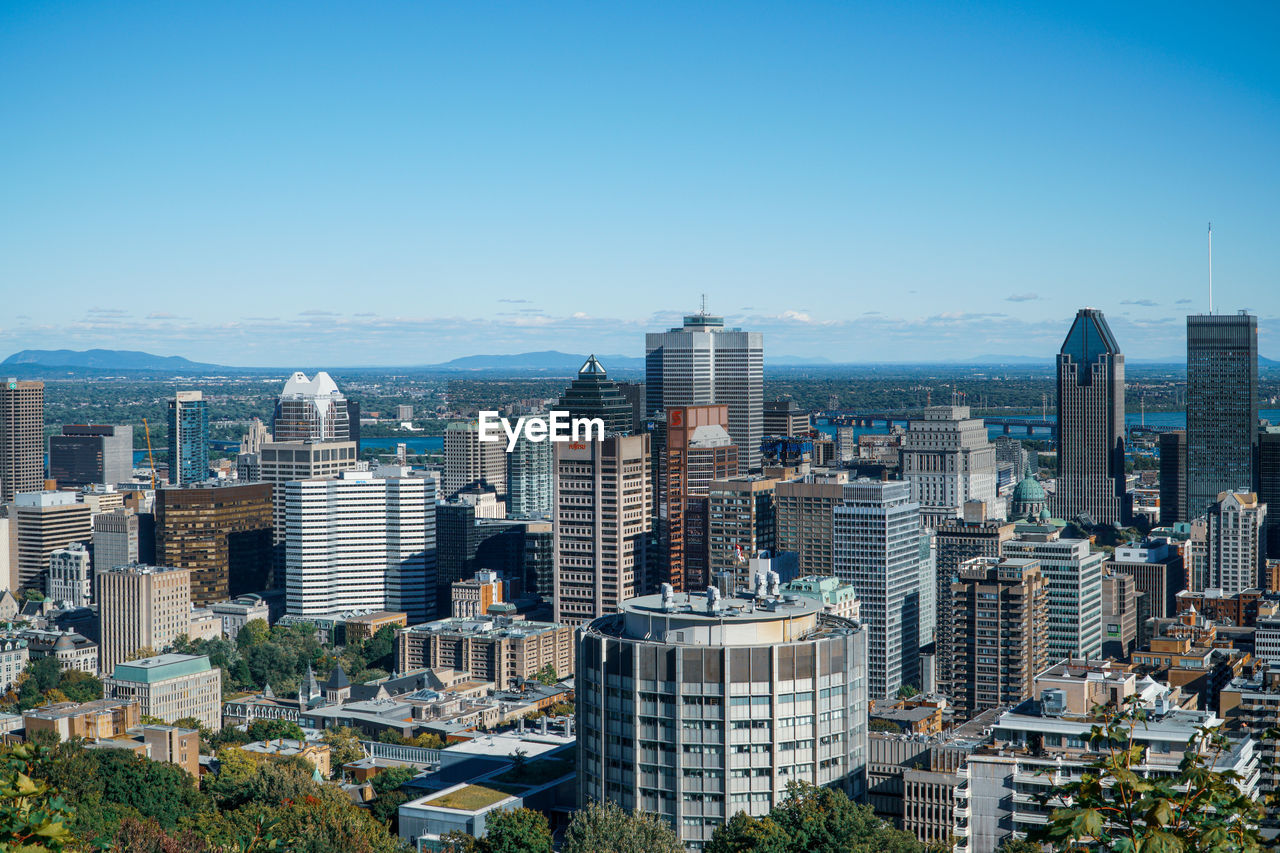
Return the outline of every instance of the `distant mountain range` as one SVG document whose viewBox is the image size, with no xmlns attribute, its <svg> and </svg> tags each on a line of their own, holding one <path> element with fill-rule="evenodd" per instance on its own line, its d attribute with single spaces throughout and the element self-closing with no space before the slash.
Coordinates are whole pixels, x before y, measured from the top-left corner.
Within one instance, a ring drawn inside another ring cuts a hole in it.
<svg viewBox="0 0 1280 853">
<path fill-rule="evenodd" d="M 563 373 L 576 373 L 587 360 L 588 354 L 573 354 L 552 350 L 502 355 L 476 355 L 461 357 L 437 364 L 423 365 L 423 369 L 450 371 L 529 371 Z M 645 359 L 631 356 L 598 354 L 597 358 L 608 373 L 643 371 Z"/>
<path fill-rule="evenodd" d="M 10 356 L 0 363 L 0 367 L 33 366 L 56 368 L 84 368 L 98 370 L 133 370 L 179 372 L 195 372 L 227 369 L 220 365 L 194 362 L 180 356 L 159 356 L 139 351 L 95 349 L 84 351 L 63 350 L 24 350 Z"/>
</svg>

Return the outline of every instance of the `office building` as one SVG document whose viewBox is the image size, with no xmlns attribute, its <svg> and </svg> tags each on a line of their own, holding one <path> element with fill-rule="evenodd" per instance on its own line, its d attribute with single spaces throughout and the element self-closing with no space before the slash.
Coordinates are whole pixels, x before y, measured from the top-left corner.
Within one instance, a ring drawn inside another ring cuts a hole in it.
<svg viewBox="0 0 1280 853">
<path fill-rule="evenodd" d="M 1032 559 L 1039 562 L 1042 574 L 1048 581 L 1048 654 L 1050 664 L 1069 658 L 1097 659 L 1101 656 L 1102 638 L 1101 604 L 1102 586 L 1102 567 L 1106 554 L 1091 552 L 1089 540 L 1062 539 L 1056 529 L 1051 532 L 1023 532 L 1020 537 L 1004 542 L 1001 553 L 1006 557 Z"/>
<path fill-rule="evenodd" d="M 311 380 L 303 372 L 295 372 L 286 382 L 273 413 L 271 436 L 275 442 L 330 441 L 346 442 L 355 440 L 351 433 L 351 419 L 347 401 L 330 376 L 322 370 Z"/>
<path fill-rule="evenodd" d="M 739 475 L 714 481 L 710 484 L 708 496 L 708 563 L 710 576 L 713 580 L 727 571 L 733 579 L 732 589 L 752 585 L 748 570 L 750 557 L 763 552 L 773 553 L 775 549 L 776 517 L 774 499 L 777 480 L 751 475 Z"/>
<path fill-rule="evenodd" d="M 60 434 L 49 437 L 49 477 L 61 488 L 75 488 L 95 484 L 114 484 L 126 482 L 132 478 L 133 439 L 132 426 L 64 425 Z"/>
<path fill-rule="evenodd" d="M 209 429 L 209 412 L 201 391 L 179 391 L 168 404 L 167 420 L 169 451 L 169 484 L 176 486 L 184 486 L 188 484 L 202 482 L 209 478 L 208 451 Z"/>
<path fill-rule="evenodd" d="M 209 657 L 177 654 L 163 654 L 152 657 L 116 664 L 111 675 L 103 680 L 104 699 L 137 702 L 142 717 L 156 717 L 169 724 L 185 718 L 195 718 L 204 726 L 216 732 L 221 729 L 221 669 L 210 665 Z"/>
<path fill-rule="evenodd" d="M 435 615 L 435 602 L 427 593 L 435 588 L 435 525 L 434 482 L 427 478 L 408 476 L 408 469 L 384 469 L 379 472 L 344 471 L 337 479 L 296 481 L 286 484 L 285 586 L 288 613 L 298 616 L 327 616 L 358 609 L 389 610 L 407 613 L 411 620 L 421 621 Z"/>
<path fill-rule="evenodd" d="M 0 503 L 10 503 L 20 494 L 40 491 L 44 485 L 44 416 L 43 412 L 44 383 L 37 381 L 21 381 L 10 377 L 0 387 Z"/>
<path fill-rule="evenodd" d="M 1149 539 L 1144 542 L 1118 546 L 1105 564 L 1106 572 L 1134 576 L 1136 589 L 1139 594 L 1139 629 L 1151 618 L 1169 618 L 1177 613 L 1177 594 L 1186 588 L 1186 570 L 1182 553 L 1166 539 Z"/>
<path fill-rule="evenodd" d="M 396 669 L 402 672 L 426 668 L 449 669 L 469 673 L 474 680 L 492 682 L 500 689 L 508 689 L 527 679 L 534 679 L 544 667 L 551 667 L 560 679 L 574 675 L 573 644 L 573 629 L 561 624 L 520 620 L 482 615 L 474 617 L 454 617 L 412 626 L 397 633 L 396 648 Z"/>
<path fill-rule="evenodd" d="M 797 570 L 800 575 L 831 575 L 834 571 L 832 544 L 834 509 L 843 499 L 847 475 L 842 472 L 828 475 L 809 474 L 797 479 L 779 482 L 774 491 L 776 519 L 775 548 L 780 552 L 797 554 Z"/>
<path fill-rule="evenodd" d="M 1141 595 L 1137 588 L 1135 576 L 1123 573 L 1104 573 L 1102 587 L 1103 657 L 1116 660 L 1127 660 L 1137 645 L 1139 637 L 1139 602 Z"/>
<path fill-rule="evenodd" d="M 842 501 L 834 510 L 833 538 L 834 576 L 855 588 L 859 601 L 863 623 L 868 629 L 868 695 L 876 701 L 893 697 L 903 685 L 919 685 L 919 650 L 923 643 L 921 635 L 921 530 L 918 504 L 911 500 L 910 484 L 899 481 L 875 481 L 862 479 L 846 484 Z"/>
<path fill-rule="evenodd" d="M 530 441 L 525 433 L 521 432 L 512 451 L 506 455 L 508 495 L 507 517 L 523 519 L 550 518 L 553 504 L 552 485 L 552 472 L 553 462 L 552 443 L 548 441 L 536 442 Z"/>
<path fill-rule="evenodd" d="M 653 513 L 649 435 L 633 436 L 608 436 L 602 441 L 555 444 L 555 511 L 553 517 L 553 559 L 555 564 L 553 596 L 554 621 L 576 627 L 602 615 L 617 612 L 623 602 L 645 587 L 645 571 Z"/>
<path fill-rule="evenodd" d="M 91 539 L 91 510 L 87 505 L 77 502 L 75 492 L 37 492 L 16 495 L 11 510 L 11 544 L 10 589 L 43 591 L 46 587 L 46 581 L 52 553 L 75 543 L 88 543 Z"/>
<path fill-rule="evenodd" d="M 1257 317 L 1242 312 L 1234 315 L 1192 315 L 1187 318 L 1187 389 L 1186 472 L 1187 494 L 1186 518 L 1190 520 L 1205 513 L 1221 493 L 1254 490 L 1254 467 L 1258 436 L 1258 376 Z"/>
<path fill-rule="evenodd" d="M 156 491 L 156 561 L 162 565 L 189 569 L 191 573 L 191 592 L 193 604 L 200 606 L 271 587 L 273 551 L 272 487 L 269 483 L 223 485 L 212 483 L 180 488 L 163 488 Z"/>
<path fill-rule="evenodd" d="M 1166 526 L 1190 520 L 1187 515 L 1187 434 L 1184 429 L 1159 433 L 1160 523 Z"/>
<path fill-rule="evenodd" d="M 811 419 L 809 413 L 801 410 L 793 399 L 780 399 L 764 403 L 763 411 L 763 436 L 793 437 L 807 435 L 812 429 Z"/>
<path fill-rule="evenodd" d="M 95 572 L 142 561 L 140 550 L 140 519 L 138 514 L 129 509 L 118 508 L 107 512 L 100 512 L 92 516 L 93 565 Z"/>
<path fill-rule="evenodd" d="M 592 354 L 578 371 L 577 377 L 562 394 L 555 408 L 569 413 L 570 418 L 599 418 L 604 422 L 605 434 L 631 434 L 634 421 L 632 407 L 616 383 L 608 378 L 606 370 Z"/>
<path fill-rule="evenodd" d="M 865 795 L 867 709 L 866 630 L 849 620 L 823 613 L 817 601 L 772 599 L 771 607 L 750 606 L 754 599 L 694 597 L 693 606 L 677 608 L 673 596 L 652 595 L 624 602 L 621 617 L 597 619 L 579 633 L 576 680 L 579 801 L 604 800 L 658 815 L 671 824 L 682 842 L 695 850 L 705 845 L 717 827 L 741 810 L 759 818 L 784 799 L 790 782 L 836 787 L 857 800 Z"/>
<path fill-rule="evenodd" d="M 471 578 L 454 582 L 451 587 L 452 617 L 457 618 L 475 618 L 488 615 L 491 605 L 504 602 L 504 583 L 501 574 L 490 570 L 480 570 Z"/>
<path fill-rule="evenodd" d="M 642 382 L 620 381 L 617 384 L 619 391 L 627 401 L 631 409 L 632 422 L 630 433 L 637 434 L 647 431 L 648 423 L 646 416 L 646 385 Z"/>
<path fill-rule="evenodd" d="M 507 494 L 505 436 L 496 441 L 480 441 L 478 421 L 456 421 L 448 424 L 443 439 L 444 463 L 443 486 L 443 499 L 450 499 L 466 488 L 477 485 L 489 486 L 494 488 L 499 498 L 504 498 Z"/>
<path fill-rule="evenodd" d="M 646 415 L 653 419 L 658 412 L 679 406 L 724 404 L 728 406 L 728 432 L 741 455 L 740 467 L 745 473 L 760 467 L 760 444 L 763 433 L 763 336 L 759 333 L 725 328 L 723 318 L 703 313 L 684 317 L 683 327 L 646 335 Z"/>
<path fill-rule="evenodd" d="M 267 601 L 257 594 L 247 594 L 227 601 L 215 602 L 208 605 L 208 610 L 220 620 L 220 633 L 234 643 L 240 630 L 250 621 L 260 620 L 269 625 L 271 620 L 271 610 Z"/>
<path fill-rule="evenodd" d="M 54 551 L 50 556 L 50 564 L 46 589 L 47 598 L 59 606 L 66 608 L 88 607 L 92 600 L 92 589 L 93 577 L 89 552 L 82 542 L 73 542 L 65 548 Z"/>
<path fill-rule="evenodd" d="M 414 410 L 412 405 L 402 405 L 397 405 L 397 419 L 401 421 L 411 421 L 414 414 Z"/>
<path fill-rule="evenodd" d="M 259 445 L 256 482 L 272 484 L 273 541 L 277 549 L 276 569 L 281 569 L 283 562 L 282 548 L 285 526 L 284 484 L 291 481 L 321 479 L 336 477 L 344 471 L 355 470 L 361 466 L 356 442 L 347 440 L 339 441 L 301 440 L 297 441 L 268 441 Z"/>
<path fill-rule="evenodd" d="M 102 672 L 111 673 L 116 664 L 126 660 L 139 649 L 164 650 L 179 637 L 188 634 L 191 611 L 191 572 L 181 568 L 127 565 L 96 572 L 95 582 L 101 633 L 99 666 Z"/>
<path fill-rule="evenodd" d="M 1034 471 L 1035 459 L 1033 454 L 1024 447 L 1021 440 L 1015 437 L 1007 435 L 999 435 L 991 443 L 994 448 L 997 466 L 1003 463 L 1011 465 L 1013 483 L 1019 482 L 1026 476 Z"/>
<path fill-rule="evenodd" d="M 949 590 L 950 630 L 938 635 L 938 657 L 952 659 L 950 696 L 958 714 L 967 719 L 987 709 L 1014 705 L 1032 695 L 1034 675 L 1044 670 L 1048 662 L 1048 604 L 1047 583 L 1035 559 L 978 557 L 961 563 Z"/>
<path fill-rule="evenodd" d="M 1057 358 L 1058 485 L 1054 497 L 1056 514 L 1065 520 L 1086 517 L 1096 524 L 1116 524 L 1124 521 L 1125 475 L 1124 436 L 1125 393 L 1124 358 L 1102 312 L 1090 307 L 1079 310 Z"/>
<path fill-rule="evenodd" d="M 481 570 L 492 570 L 507 578 L 520 579 L 525 578 L 526 538 L 530 523 L 514 520 L 481 518 L 477 513 L 475 504 L 456 499 L 436 505 L 436 564 L 434 597 L 437 615 L 452 613 L 451 597 L 454 584 L 474 577 Z"/>
<path fill-rule="evenodd" d="M 658 513 L 665 556 L 666 572 L 663 580 L 670 583 L 677 592 L 705 589 L 709 582 L 707 538 L 707 504 L 711 482 L 737 475 L 739 454 L 727 431 L 728 407 L 724 405 L 711 406 L 675 406 L 666 410 L 666 435 L 659 468 L 660 491 Z"/>
<path fill-rule="evenodd" d="M 997 476 L 995 450 L 989 443 L 985 422 L 971 417 L 968 406 L 932 406 L 925 409 L 923 419 L 912 420 L 904 439 L 901 454 L 903 478 L 910 484 L 911 500 L 919 504 L 922 524 L 935 529 L 946 520 L 959 517 L 964 504 L 970 500 L 983 502 L 992 514 L 996 514 Z"/>
<path fill-rule="evenodd" d="M 1224 595 L 1231 595 L 1259 586 L 1264 557 L 1263 529 L 1268 507 L 1252 492 L 1223 492 L 1208 509 L 1207 550 L 1207 577 L 1206 588 L 1221 590 Z"/>
<path fill-rule="evenodd" d="M 1258 460 L 1258 500 L 1268 506 L 1280 507 L 1280 427 L 1269 425 L 1259 433 Z M 1266 556 L 1273 559 L 1280 558 L 1280 510 L 1268 515 L 1264 520 L 1264 540 Z"/>
</svg>

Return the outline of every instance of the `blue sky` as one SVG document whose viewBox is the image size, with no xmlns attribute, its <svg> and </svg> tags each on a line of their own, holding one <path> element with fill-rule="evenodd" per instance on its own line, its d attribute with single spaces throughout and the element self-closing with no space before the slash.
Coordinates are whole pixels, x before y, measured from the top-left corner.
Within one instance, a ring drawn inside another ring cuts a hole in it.
<svg viewBox="0 0 1280 853">
<path fill-rule="evenodd" d="M 1183 352 L 1184 314 L 1206 307 L 1205 222 L 1214 220 L 1216 306 L 1259 313 L 1263 354 L 1280 357 L 1280 53 L 1280 5 L 1058 4 L 686 3 L 320 3 L 116 4 L 0 2 L 0 356 L 22 348 L 128 347 L 231 364 L 416 364 L 476 353 L 549 349 L 641 354 L 644 331 L 667 326 L 706 293 L 710 309 L 766 334 L 766 352 L 863 362 L 1055 352 L 1078 306 L 1103 308 L 1130 359 Z"/>
</svg>

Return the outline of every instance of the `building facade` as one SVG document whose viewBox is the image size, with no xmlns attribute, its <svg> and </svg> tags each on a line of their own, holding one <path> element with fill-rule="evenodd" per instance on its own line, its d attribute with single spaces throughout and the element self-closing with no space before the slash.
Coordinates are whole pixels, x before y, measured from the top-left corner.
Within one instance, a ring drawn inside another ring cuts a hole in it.
<svg viewBox="0 0 1280 853">
<path fill-rule="evenodd" d="M 1165 526 L 1190 520 L 1187 515 L 1187 434 L 1184 429 L 1159 433 L 1160 523 Z"/>
<path fill-rule="evenodd" d="M 552 484 L 553 458 L 552 445 L 550 441 L 536 442 L 530 441 L 525 433 L 521 432 L 514 448 L 507 456 L 508 517 L 523 519 L 550 518 L 553 506 L 553 489 Z"/>
<path fill-rule="evenodd" d="M 910 483 L 912 501 L 919 504 L 922 524 L 935 529 L 947 520 L 959 517 L 966 501 L 982 501 L 993 515 L 997 514 L 997 472 L 995 448 L 989 443 L 985 421 L 971 417 L 968 406 L 933 406 L 925 409 L 923 419 L 911 421 L 903 442 L 901 458 L 903 478 Z"/>
<path fill-rule="evenodd" d="M 206 480 L 209 476 L 208 442 L 209 438 L 209 412 L 201 391 L 180 391 L 168 403 L 167 422 L 169 450 L 169 481 L 171 485 L 181 486 Z"/>
<path fill-rule="evenodd" d="M 1234 315 L 1192 315 L 1187 317 L 1187 390 L 1186 471 L 1187 493 L 1186 519 L 1190 520 L 1205 513 L 1223 491 L 1253 491 L 1255 455 L 1259 436 L 1257 317 L 1242 312 Z"/>
<path fill-rule="evenodd" d="M 16 560 L 11 560 L 11 589 L 41 591 L 45 589 L 52 554 L 74 543 L 88 543 L 91 539 L 91 508 L 78 502 L 74 492 L 46 492 L 38 491 L 16 495 L 11 508 L 11 554 L 16 556 Z"/>
<path fill-rule="evenodd" d="M 556 409 L 568 412 L 571 418 L 599 418 L 604 424 L 605 434 L 631 434 L 633 425 L 633 414 L 632 407 L 616 383 L 608 378 L 606 370 L 592 354 L 578 371 L 577 377 L 560 397 Z"/>
<path fill-rule="evenodd" d="M 351 420 L 346 398 L 339 390 L 328 373 L 320 371 L 310 380 L 303 372 L 295 372 L 286 382 L 273 413 L 271 434 L 275 442 L 328 441 L 346 442 L 354 439 L 351 429 Z"/>
<path fill-rule="evenodd" d="M 444 466 L 442 497 L 447 500 L 457 495 L 459 491 L 477 485 L 486 485 L 494 488 L 499 498 L 507 496 L 507 455 L 505 451 L 505 441 L 481 441 L 477 421 L 456 421 L 448 424 L 443 438 Z"/>
<path fill-rule="evenodd" d="M 666 572 L 663 580 L 670 583 L 677 592 L 704 589 L 709 584 L 708 555 L 707 507 L 711 482 L 738 475 L 738 449 L 734 446 L 727 430 L 728 406 L 675 406 L 666 411 L 666 435 L 659 471 L 660 490 L 658 512 L 665 551 Z"/>
<path fill-rule="evenodd" d="M 131 480 L 133 467 L 133 429 L 129 426 L 89 425 L 64 425 L 60 434 L 49 437 L 49 477 L 55 481 L 59 488 L 71 488 L 97 484 L 116 484 Z"/>
<path fill-rule="evenodd" d="M 0 503 L 10 503 L 19 494 L 41 491 L 44 484 L 44 416 L 43 412 L 44 383 L 37 381 L 20 381 L 15 378 L 9 378 L 0 385 Z"/>
<path fill-rule="evenodd" d="M 69 608 L 87 607 L 92 602 L 93 590 L 93 576 L 89 551 L 82 542 L 73 542 L 65 548 L 54 551 L 50 556 L 50 563 L 46 592 L 47 598 L 57 605 Z"/>
<path fill-rule="evenodd" d="M 777 480 L 748 474 L 712 481 L 708 493 L 708 561 L 710 577 L 715 579 L 727 572 L 733 577 L 733 588 L 750 585 L 751 581 L 748 572 L 750 557 L 761 552 L 773 553 L 776 545 L 776 518 L 774 496 Z"/>
<path fill-rule="evenodd" d="M 1207 589 L 1219 589 L 1226 595 L 1231 595 L 1250 589 L 1259 587 L 1264 560 L 1264 525 L 1267 514 L 1267 506 L 1259 501 L 1256 492 L 1223 492 L 1207 511 Z"/>
<path fill-rule="evenodd" d="M 1099 524 L 1114 524 L 1124 522 L 1125 474 L 1124 437 L 1125 392 L 1124 357 L 1101 311 L 1090 308 L 1079 310 L 1057 358 L 1057 406 L 1059 477 L 1054 499 L 1057 516 L 1068 519 L 1086 516 Z"/>
<path fill-rule="evenodd" d="M 1047 648 L 1050 665 L 1067 658 L 1097 659 L 1101 655 L 1102 641 L 1101 597 L 1102 593 L 1102 567 L 1106 554 L 1091 552 L 1089 540 L 1061 539 L 1057 533 L 1028 533 L 1004 543 L 1002 551 L 1004 556 L 1037 560 L 1048 583 L 1048 637 Z"/>
<path fill-rule="evenodd" d="M 808 599 L 763 601 L 693 597 L 690 603 L 677 608 L 673 596 L 654 595 L 625 602 L 621 613 L 597 618 L 580 632 L 577 644 L 578 801 L 600 800 L 659 815 L 671 825 L 688 849 L 702 849 L 717 828 L 739 811 L 761 817 L 785 798 L 789 781 L 837 787 L 858 800 L 865 794 L 867 716 L 866 630 L 849 620 L 822 613 L 819 603 Z"/>
<path fill-rule="evenodd" d="M 95 580 L 100 622 L 99 668 L 104 673 L 111 673 L 115 666 L 140 649 L 163 651 L 179 637 L 188 634 L 191 615 L 190 571 L 181 568 L 128 565 L 97 572 Z"/>
<path fill-rule="evenodd" d="M 481 616 L 472 618 L 456 617 L 416 625 L 397 633 L 396 666 L 400 672 L 430 667 L 448 669 L 469 673 L 474 680 L 493 682 L 500 689 L 507 689 L 526 679 L 534 679 L 544 667 L 551 667 L 560 679 L 574 674 L 573 629 L 561 624 Z"/>
<path fill-rule="evenodd" d="M 285 530 L 285 484 L 291 481 L 333 478 L 348 470 L 357 470 L 360 466 L 356 441 L 299 440 L 295 441 L 268 441 L 261 444 L 258 451 L 258 464 L 255 481 L 272 484 L 273 540 L 278 552 L 282 552 Z M 282 566 L 282 553 L 277 553 L 277 570 Z"/>
<path fill-rule="evenodd" d="M 115 665 L 112 675 L 103 680 L 104 699 L 137 702 L 142 716 L 156 717 L 169 723 L 185 718 L 195 718 L 212 731 L 221 729 L 221 669 L 210 665 L 209 657 L 175 654 L 164 654 Z"/>
<path fill-rule="evenodd" d="M 832 545 L 834 509 L 843 499 L 847 476 L 843 473 L 828 476 L 811 474 L 798 479 L 779 482 L 775 489 L 776 532 L 775 537 L 776 551 L 796 554 L 799 574 L 804 575 L 831 575 L 835 571 Z"/>
<path fill-rule="evenodd" d="M 141 561 L 140 517 L 134 511 L 124 508 L 119 508 L 106 512 L 100 512 L 92 516 L 93 564 L 96 572 Z"/>
<path fill-rule="evenodd" d="M 155 500 L 156 538 L 156 561 L 163 565 L 185 568 L 191 571 L 192 602 L 198 606 L 269 588 L 273 582 L 273 526 L 272 485 L 268 483 L 240 484 L 210 484 L 180 488 L 157 489 Z"/>
</svg>

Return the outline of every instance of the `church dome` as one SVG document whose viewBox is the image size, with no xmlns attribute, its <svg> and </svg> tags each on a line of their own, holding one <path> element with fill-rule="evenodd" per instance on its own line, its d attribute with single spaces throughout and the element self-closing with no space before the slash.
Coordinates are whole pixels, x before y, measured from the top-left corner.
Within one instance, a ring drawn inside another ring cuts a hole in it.
<svg viewBox="0 0 1280 853">
<path fill-rule="evenodd" d="M 1016 485 L 1012 495 L 1012 501 L 1022 503 L 1043 503 L 1046 499 L 1046 494 L 1042 486 L 1029 474 Z"/>
</svg>

